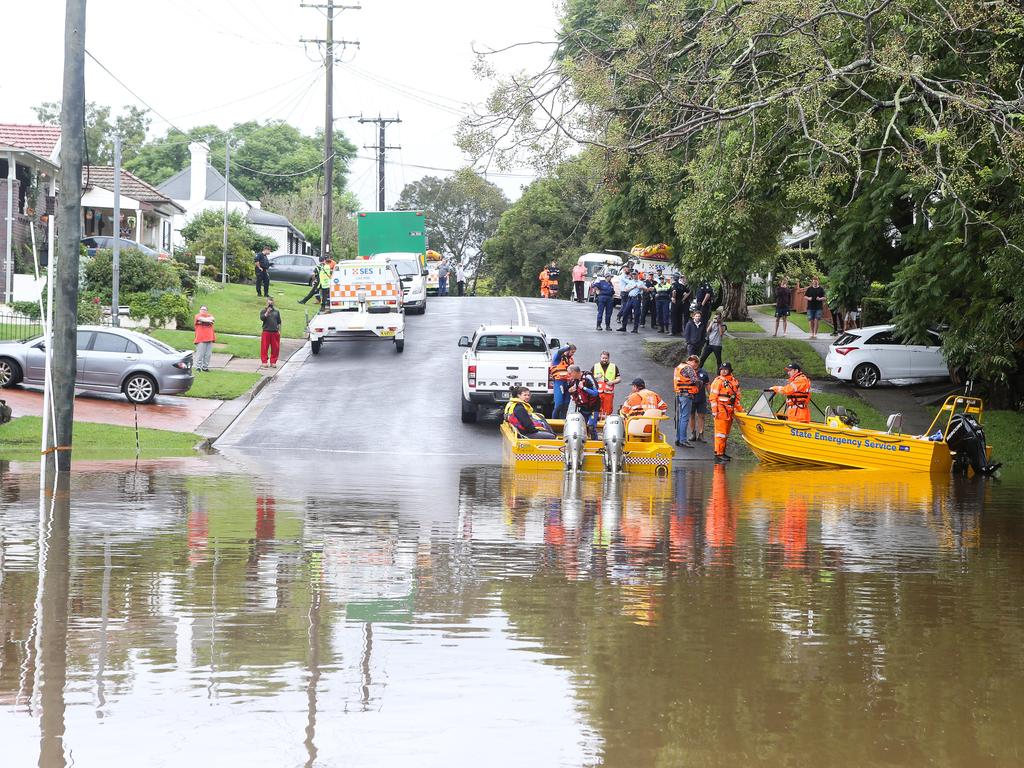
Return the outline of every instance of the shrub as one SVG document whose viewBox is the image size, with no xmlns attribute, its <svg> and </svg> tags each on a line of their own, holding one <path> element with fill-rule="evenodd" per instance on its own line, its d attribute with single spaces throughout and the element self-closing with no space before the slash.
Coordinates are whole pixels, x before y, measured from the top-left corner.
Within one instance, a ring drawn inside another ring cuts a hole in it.
<svg viewBox="0 0 1024 768">
<path fill-rule="evenodd" d="M 177 290 L 181 288 L 180 280 L 174 268 L 169 264 L 160 262 L 137 251 L 129 249 L 121 252 L 120 261 L 120 294 L 125 295 L 156 290 Z M 112 276 L 112 251 L 100 249 L 85 267 L 84 289 L 101 297 L 102 301 L 108 304 L 111 300 Z"/>
<path fill-rule="evenodd" d="M 41 315 L 40 306 L 38 302 L 22 301 L 17 301 L 10 304 L 15 313 L 34 320 L 40 319 Z"/>
<path fill-rule="evenodd" d="M 748 305 L 760 305 L 768 302 L 766 287 L 763 282 L 756 283 L 748 282 L 746 286 L 746 300 Z"/>
<path fill-rule="evenodd" d="M 102 304 L 98 300 L 94 300 L 87 297 L 80 299 L 78 306 L 78 323 L 84 325 L 97 324 L 101 321 L 103 314 Z"/>
<path fill-rule="evenodd" d="M 180 325 L 188 325 L 190 313 L 190 303 L 188 297 L 178 291 L 164 291 L 155 290 L 131 294 L 126 297 L 130 308 L 130 316 L 135 319 L 149 318 L 152 325 L 162 325 L 173 319 Z"/>
</svg>

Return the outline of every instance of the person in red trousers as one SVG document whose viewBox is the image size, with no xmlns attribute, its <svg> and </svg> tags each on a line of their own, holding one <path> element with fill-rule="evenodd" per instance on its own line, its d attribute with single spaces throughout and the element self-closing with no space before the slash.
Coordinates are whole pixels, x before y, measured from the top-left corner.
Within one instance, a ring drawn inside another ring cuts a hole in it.
<svg viewBox="0 0 1024 768">
<path fill-rule="evenodd" d="M 265 307 L 260 313 L 260 319 L 262 323 L 261 350 L 261 366 L 268 366 L 276 369 L 280 351 L 280 333 L 282 320 L 280 313 L 275 307 L 273 298 L 268 296 Z"/>
</svg>

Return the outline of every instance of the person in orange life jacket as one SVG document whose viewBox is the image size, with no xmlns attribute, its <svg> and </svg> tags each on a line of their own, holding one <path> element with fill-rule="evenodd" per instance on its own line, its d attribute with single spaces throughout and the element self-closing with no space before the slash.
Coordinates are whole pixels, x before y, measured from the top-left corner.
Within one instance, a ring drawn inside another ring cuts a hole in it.
<svg viewBox="0 0 1024 768">
<path fill-rule="evenodd" d="M 545 266 L 539 274 L 540 292 L 541 297 L 546 299 L 550 297 L 549 288 L 549 276 L 547 268 Z"/>
<path fill-rule="evenodd" d="M 675 368 L 673 378 L 674 389 L 678 405 L 677 430 L 675 445 L 679 447 L 694 447 L 688 439 L 690 417 L 693 404 L 702 385 L 697 373 L 698 359 L 695 355 L 691 355 Z"/>
<path fill-rule="evenodd" d="M 197 371 L 208 372 L 213 343 L 216 341 L 214 327 L 215 317 L 209 313 L 207 306 L 203 305 L 194 319 L 194 327 L 195 331 L 194 342 L 196 347 L 195 360 L 195 367 Z"/>
<path fill-rule="evenodd" d="M 638 377 L 631 382 L 632 392 L 626 399 L 620 409 L 619 414 L 625 417 L 639 415 L 643 415 L 647 410 L 654 409 L 660 410 L 663 414 L 667 412 L 667 405 L 656 392 L 647 389 L 644 379 Z"/>
<path fill-rule="evenodd" d="M 770 391 L 786 396 L 785 416 L 787 420 L 791 421 L 807 423 L 811 421 L 810 403 L 811 395 L 811 380 L 802 371 L 801 365 L 796 362 L 790 362 L 786 367 L 788 379 L 787 384 L 770 387 Z"/>
<path fill-rule="evenodd" d="M 552 360 L 552 365 L 548 371 L 554 385 L 554 403 L 551 418 L 564 419 L 568 409 L 569 398 L 567 390 L 567 368 L 574 363 L 575 345 L 571 344 L 564 346 L 557 350 Z"/>
<path fill-rule="evenodd" d="M 597 424 L 600 407 L 600 392 L 594 375 L 588 371 L 584 373 L 579 366 L 574 364 L 568 367 L 568 392 L 576 406 L 578 412 L 583 415 L 587 423 L 590 439 L 597 439 Z"/>
<path fill-rule="evenodd" d="M 732 459 L 726 453 L 728 436 L 731 430 L 734 412 L 743 412 L 743 407 L 740 401 L 741 392 L 738 380 L 734 377 L 731 363 L 725 362 L 720 367 L 718 376 L 711 384 L 709 395 L 710 405 L 714 420 L 715 437 L 714 442 L 715 462 L 720 463 Z"/>
<path fill-rule="evenodd" d="M 600 416 L 608 416 L 613 412 L 614 390 L 615 385 L 621 382 L 621 377 L 616 365 L 610 362 L 610 353 L 602 350 L 599 362 L 594 366 L 592 372 L 597 380 L 601 399 Z"/>
<path fill-rule="evenodd" d="M 531 391 L 525 386 L 512 386 L 510 390 L 510 399 L 504 411 L 504 419 L 522 435 L 530 439 L 555 439 L 554 432 L 540 414 L 534 412 L 530 404 Z"/>
</svg>

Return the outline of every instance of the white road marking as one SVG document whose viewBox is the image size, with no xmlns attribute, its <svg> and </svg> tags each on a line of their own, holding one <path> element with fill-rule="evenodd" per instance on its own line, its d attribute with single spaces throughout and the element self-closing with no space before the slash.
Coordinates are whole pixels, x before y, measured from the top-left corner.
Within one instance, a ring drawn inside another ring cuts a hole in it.
<svg viewBox="0 0 1024 768">
<path fill-rule="evenodd" d="M 515 302 L 519 324 L 524 326 L 529 324 L 529 318 L 527 309 L 524 301 L 519 297 L 513 297 L 513 301 Z"/>
</svg>

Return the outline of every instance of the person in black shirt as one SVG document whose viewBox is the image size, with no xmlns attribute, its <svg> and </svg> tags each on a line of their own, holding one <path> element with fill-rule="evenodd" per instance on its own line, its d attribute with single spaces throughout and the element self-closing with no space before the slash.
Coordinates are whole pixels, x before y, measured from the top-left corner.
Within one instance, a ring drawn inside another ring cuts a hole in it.
<svg viewBox="0 0 1024 768">
<path fill-rule="evenodd" d="M 254 261 L 256 285 L 256 292 L 258 296 L 269 296 L 269 288 L 270 284 L 269 271 L 270 262 L 269 257 L 272 249 L 268 246 L 264 246 L 261 253 L 255 257 Z"/>
<path fill-rule="evenodd" d="M 682 336 L 684 327 L 684 317 L 687 313 L 691 295 L 690 289 L 686 282 L 685 275 L 677 274 L 672 287 L 670 299 L 671 303 L 671 333 L 675 336 Z"/>
<path fill-rule="evenodd" d="M 806 290 L 805 295 L 807 302 L 807 317 L 810 329 L 811 339 L 817 339 L 819 324 L 824 312 L 825 291 L 820 285 L 820 280 L 816 276 L 812 278 L 811 285 Z"/>
<path fill-rule="evenodd" d="M 776 290 L 775 327 L 774 336 L 778 336 L 779 321 L 782 320 L 783 336 L 785 336 L 788 329 L 788 317 L 790 313 L 792 304 L 792 294 L 788 284 L 788 279 L 783 277 L 780 282 L 779 286 Z"/>
</svg>

